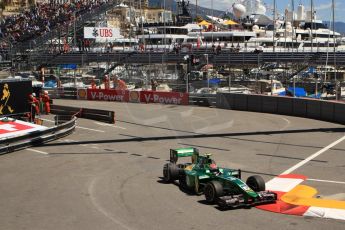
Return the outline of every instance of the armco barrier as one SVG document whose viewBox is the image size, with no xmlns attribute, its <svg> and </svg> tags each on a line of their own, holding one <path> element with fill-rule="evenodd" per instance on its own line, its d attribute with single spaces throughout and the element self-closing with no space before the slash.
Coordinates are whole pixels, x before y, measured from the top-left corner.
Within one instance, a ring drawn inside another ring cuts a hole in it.
<svg viewBox="0 0 345 230">
<path fill-rule="evenodd" d="M 62 88 L 44 88 L 41 90 L 47 91 L 51 99 L 61 99 L 59 98 L 66 99 L 77 99 L 77 88 L 72 87 L 64 88 L 60 87 Z"/>
<path fill-rule="evenodd" d="M 68 135 L 74 131 L 76 124 L 76 117 L 73 117 L 72 119 L 63 124 L 41 131 L 37 131 L 24 135 L 13 138 L 9 138 L 0 140 L 0 155 L 4 154 L 25 148 L 32 146 L 39 145 Z"/>
<path fill-rule="evenodd" d="M 332 101 L 324 101 L 313 99 L 304 98 L 282 97 L 277 96 L 255 95 L 238 94 L 222 93 L 218 93 L 216 101 L 217 103 L 217 108 L 239 110 L 246 111 L 261 112 L 294 116 L 309 118 L 343 124 L 345 125 L 345 104 L 340 102 Z"/>
<path fill-rule="evenodd" d="M 52 105 L 51 108 L 51 113 L 53 114 L 67 116 L 67 117 L 73 115 L 82 118 L 94 120 L 105 122 L 113 124 L 115 123 L 115 112 L 113 111 L 99 110 L 94 109 L 82 108 L 73 107 L 56 105 Z"/>
</svg>

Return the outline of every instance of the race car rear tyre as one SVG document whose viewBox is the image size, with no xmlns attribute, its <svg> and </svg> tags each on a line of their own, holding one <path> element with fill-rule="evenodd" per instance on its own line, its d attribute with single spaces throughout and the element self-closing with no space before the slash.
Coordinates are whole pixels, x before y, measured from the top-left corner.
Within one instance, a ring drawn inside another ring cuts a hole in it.
<svg viewBox="0 0 345 230">
<path fill-rule="evenodd" d="M 178 179 L 179 175 L 179 169 L 177 165 L 173 163 L 168 163 L 164 165 L 163 170 L 163 178 L 165 182 L 172 182 L 177 179 Z"/>
<path fill-rule="evenodd" d="M 220 197 L 223 196 L 223 185 L 218 181 L 211 181 L 206 184 L 204 191 L 206 201 L 211 204 L 216 202 L 215 201 Z"/>
<path fill-rule="evenodd" d="M 256 175 L 252 176 L 248 177 L 248 178 L 246 182 L 246 183 L 252 190 L 256 192 L 263 191 L 265 190 L 265 183 L 264 179 L 260 176 L 259 175 Z"/>
</svg>

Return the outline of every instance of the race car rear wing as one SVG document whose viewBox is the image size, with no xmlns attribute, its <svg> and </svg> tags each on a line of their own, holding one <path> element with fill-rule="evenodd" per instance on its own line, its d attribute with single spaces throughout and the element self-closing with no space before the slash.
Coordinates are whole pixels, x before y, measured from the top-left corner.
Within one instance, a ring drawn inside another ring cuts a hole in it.
<svg viewBox="0 0 345 230">
<path fill-rule="evenodd" d="M 195 155 L 199 156 L 199 150 L 197 148 L 189 147 L 187 148 L 182 148 L 174 149 L 170 149 L 170 162 L 175 163 L 176 163 L 179 157 L 187 157 Z"/>
</svg>

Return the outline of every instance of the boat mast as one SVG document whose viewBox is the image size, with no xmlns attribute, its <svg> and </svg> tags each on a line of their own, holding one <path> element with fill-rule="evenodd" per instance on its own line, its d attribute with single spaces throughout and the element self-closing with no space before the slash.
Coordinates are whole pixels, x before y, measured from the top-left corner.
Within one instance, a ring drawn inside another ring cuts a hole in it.
<svg viewBox="0 0 345 230">
<path fill-rule="evenodd" d="M 164 0 L 163 3 L 163 17 L 164 33 L 164 43 L 163 41 L 164 47 L 164 54 L 166 50 L 166 10 L 165 12 L 166 8 L 166 1 Z"/>
<path fill-rule="evenodd" d="M 198 1 L 196 0 L 196 3 L 195 16 L 197 20 L 198 8 Z"/>
<path fill-rule="evenodd" d="M 274 6 L 273 11 L 273 52 L 275 52 L 275 43 L 276 27 L 276 0 L 273 1 Z"/>
<path fill-rule="evenodd" d="M 293 52 L 294 48 L 295 45 L 293 41 L 296 36 L 295 35 L 295 31 L 294 27 L 295 21 L 295 12 L 294 14 L 295 9 L 294 0 L 291 0 L 291 4 L 292 16 L 292 39 L 291 37 L 292 43 L 292 50 Z M 296 41 L 297 43 L 297 39 L 296 37 Z"/>
<path fill-rule="evenodd" d="M 214 38 L 213 34 L 214 28 L 214 13 L 213 4 L 213 0 L 211 0 L 211 4 L 212 16 L 212 44 L 214 44 Z"/>
<path fill-rule="evenodd" d="M 337 73 L 336 56 L 336 45 L 335 28 L 335 0 L 332 0 L 332 20 L 333 38 L 333 47 L 334 65 L 334 76 L 335 82 L 336 96 L 336 100 L 338 100 L 338 86 L 336 73 Z"/>
<path fill-rule="evenodd" d="M 310 11 L 311 19 L 311 52 L 313 52 L 313 25 L 314 13 L 313 4 L 313 0 L 310 1 L 311 5 L 311 13 Z"/>
</svg>

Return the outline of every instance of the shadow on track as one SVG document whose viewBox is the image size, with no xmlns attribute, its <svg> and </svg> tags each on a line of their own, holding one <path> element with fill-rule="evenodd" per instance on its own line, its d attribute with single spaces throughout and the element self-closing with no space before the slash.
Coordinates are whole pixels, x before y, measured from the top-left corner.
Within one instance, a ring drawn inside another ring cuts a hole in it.
<svg viewBox="0 0 345 230">
<path fill-rule="evenodd" d="M 268 131 L 251 132 L 239 133 L 227 133 L 205 134 L 181 135 L 168 136 L 148 137 L 137 137 L 122 139 L 95 140 L 85 141 L 79 141 L 64 143 L 49 143 L 43 146 L 66 146 L 70 145 L 91 144 L 95 144 L 118 143 L 135 142 L 158 141 L 163 140 L 186 139 L 200 139 L 205 138 L 228 137 L 244 136 L 267 135 L 287 134 L 306 133 L 317 133 L 324 132 L 341 133 L 345 133 L 345 128 L 320 128 L 316 129 L 304 129 L 290 130 Z M 317 148 L 316 146 L 308 146 L 310 147 Z M 343 151 L 345 149 L 337 149 Z M 306 147 L 305 145 L 301 147 Z M 281 144 L 283 143 L 278 143 Z"/>
</svg>

